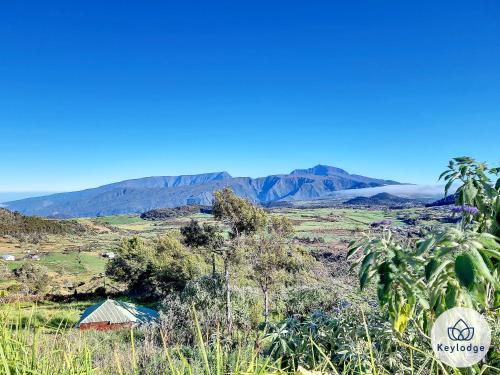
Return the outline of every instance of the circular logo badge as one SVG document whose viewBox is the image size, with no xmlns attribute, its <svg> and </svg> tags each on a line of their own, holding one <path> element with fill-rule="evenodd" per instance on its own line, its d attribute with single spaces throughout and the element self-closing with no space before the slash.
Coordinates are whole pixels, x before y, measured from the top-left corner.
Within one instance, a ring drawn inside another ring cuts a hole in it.
<svg viewBox="0 0 500 375">
<path fill-rule="evenodd" d="M 469 367 L 483 359 L 488 351 L 491 341 L 491 329 L 483 316 L 473 309 L 461 307 L 456 307 L 442 313 L 437 319 L 431 331 L 431 341 L 434 352 L 439 360 L 453 367 Z"/>
</svg>

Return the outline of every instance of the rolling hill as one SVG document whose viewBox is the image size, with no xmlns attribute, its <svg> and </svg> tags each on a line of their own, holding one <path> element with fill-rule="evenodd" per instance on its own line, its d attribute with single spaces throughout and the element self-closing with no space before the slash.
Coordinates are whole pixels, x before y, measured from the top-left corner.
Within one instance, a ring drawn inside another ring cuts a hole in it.
<svg viewBox="0 0 500 375">
<path fill-rule="evenodd" d="M 226 172 L 220 172 L 195 175 L 149 177 L 123 181 L 81 191 L 54 194 L 8 202 L 4 204 L 6 208 L 26 214 L 53 217 L 83 217 L 120 214 L 141 213 L 155 208 L 174 207 L 190 204 L 210 205 L 213 192 L 224 187 L 231 187 L 235 193 L 256 203 L 265 203 L 294 200 L 312 200 L 328 196 L 330 193 L 341 190 L 367 188 L 400 184 L 395 181 L 367 177 L 348 173 L 342 169 L 324 165 L 318 165 L 308 169 L 297 169 L 288 174 L 257 178 L 241 177 L 233 177 Z"/>
<path fill-rule="evenodd" d="M 378 193 L 378 194 L 368 197 L 359 196 L 351 199 L 343 203 L 348 205 L 379 206 L 384 206 L 401 205 L 413 203 L 418 202 L 412 199 L 404 198 L 387 193 Z"/>
</svg>

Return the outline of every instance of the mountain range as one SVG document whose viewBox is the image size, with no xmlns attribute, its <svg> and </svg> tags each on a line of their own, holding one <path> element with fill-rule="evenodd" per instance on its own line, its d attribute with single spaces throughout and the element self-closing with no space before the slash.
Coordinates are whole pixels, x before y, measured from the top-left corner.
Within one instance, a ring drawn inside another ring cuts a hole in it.
<svg viewBox="0 0 500 375">
<path fill-rule="evenodd" d="M 190 204 L 211 205 L 213 191 L 229 186 L 238 195 L 260 204 L 265 204 L 282 201 L 305 200 L 313 200 L 327 197 L 333 192 L 350 189 L 359 189 L 401 184 L 399 182 L 350 174 L 342 169 L 325 165 L 318 165 L 307 169 L 297 169 L 288 174 L 267 176 L 258 178 L 242 177 L 232 177 L 228 172 L 219 172 L 194 175 L 148 177 L 123 181 L 81 191 L 61 193 L 6 202 L 2 205 L 12 211 L 18 211 L 25 214 L 52 217 L 87 217 L 107 215 L 141 213 L 155 208 L 174 207 Z"/>
</svg>

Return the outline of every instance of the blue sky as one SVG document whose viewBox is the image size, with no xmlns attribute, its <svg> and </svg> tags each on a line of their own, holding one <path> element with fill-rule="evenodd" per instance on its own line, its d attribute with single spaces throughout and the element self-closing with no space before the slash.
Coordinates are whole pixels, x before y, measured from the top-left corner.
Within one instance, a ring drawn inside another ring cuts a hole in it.
<svg viewBox="0 0 500 375">
<path fill-rule="evenodd" d="M 355 173 L 418 183 L 433 183 L 450 157 L 466 154 L 494 164 L 500 164 L 500 4 L 493 1 L 423 1 L 223 2 L 33 1 L 5 2 L 0 15 L 0 191 L 63 191 L 91 187 L 123 179 L 155 175 L 189 174 L 225 170 L 236 176 L 263 176 L 322 163 L 338 166 Z"/>
</svg>

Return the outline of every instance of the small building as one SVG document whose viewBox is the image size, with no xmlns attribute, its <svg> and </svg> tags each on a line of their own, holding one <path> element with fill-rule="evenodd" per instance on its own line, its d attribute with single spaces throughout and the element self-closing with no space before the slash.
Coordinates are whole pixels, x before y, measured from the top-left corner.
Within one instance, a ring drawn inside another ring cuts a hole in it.
<svg viewBox="0 0 500 375">
<path fill-rule="evenodd" d="M 15 261 L 15 256 L 9 254 L 5 254 L 0 256 L 0 260 L 9 261 Z"/>
<path fill-rule="evenodd" d="M 157 324 L 159 321 L 159 313 L 155 310 L 130 303 L 108 299 L 104 301 L 89 307 L 85 310 L 76 326 L 81 330 L 93 329 L 100 330 L 114 330 L 126 328 L 131 328 L 143 325 L 152 324 Z"/>
<path fill-rule="evenodd" d="M 113 252 L 105 252 L 100 255 L 105 258 L 111 259 L 115 258 L 116 254 Z"/>
</svg>

